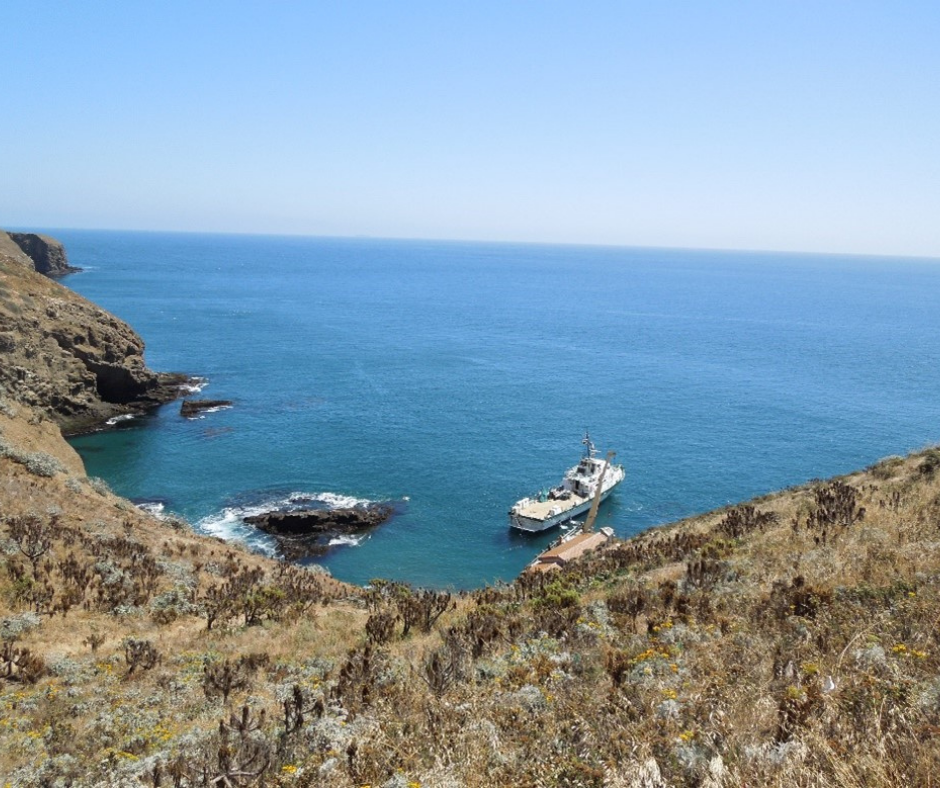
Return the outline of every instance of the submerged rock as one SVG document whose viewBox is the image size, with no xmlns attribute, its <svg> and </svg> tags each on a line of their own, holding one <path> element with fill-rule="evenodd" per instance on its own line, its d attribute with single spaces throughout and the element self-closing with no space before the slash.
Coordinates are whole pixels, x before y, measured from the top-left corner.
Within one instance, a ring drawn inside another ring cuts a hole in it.
<svg viewBox="0 0 940 788">
<path fill-rule="evenodd" d="M 206 410 L 217 409 L 232 406 L 232 401 L 224 400 L 184 400 L 181 404 L 180 415 L 186 417 L 193 417 Z"/>
<path fill-rule="evenodd" d="M 328 552 L 335 538 L 363 533 L 383 523 L 395 513 L 392 506 L 385 504 L 366 506 L 335 509 L 305 509 L 285 511 L 275 511 L 246 517 L 245 522 L 274 537 L 284 559 L 293 560 L 321 556 Z"/>
</svg>

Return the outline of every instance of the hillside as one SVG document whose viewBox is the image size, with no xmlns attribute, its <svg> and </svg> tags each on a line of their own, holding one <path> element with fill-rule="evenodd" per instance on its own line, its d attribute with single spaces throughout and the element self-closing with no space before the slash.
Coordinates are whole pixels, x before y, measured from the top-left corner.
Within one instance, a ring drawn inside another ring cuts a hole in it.
<svg viewBox="0 0 940 788">
<path fill-rule="evenodd" d="M 156 520 L 91 479 L 59 430 L 118 406 L 78 384 L 84 374 L 59 344 L 47 308 L 84 320 L 84 339 L 67 347 L 104 347 L 98 337 L 124 335 L 120 322 L 9 256 L 1 264 L 3 335 L 11 336 L 17 366 L 43 383 L 19 387 L 3 365 L 0 437 L 0 785 L 21 786 L 470 786 L 601 786 L 647 788 L 674 786 L 927 786 L 940 766 L 940 629 L 940 449 L 888 460 L 837 480 L 819 481 L 648 532 L 555 573 L 522 577 L 511 585 L 454 596 L 376 580 L 368 590 L 346 586 L 321 573 L 269 560 L 216 540 L 197 536 L 183 522 Z M 143 365 L 142 343 L 130 342 L 117 359 L 145 379 L 160 379 Z"/>
</svg>

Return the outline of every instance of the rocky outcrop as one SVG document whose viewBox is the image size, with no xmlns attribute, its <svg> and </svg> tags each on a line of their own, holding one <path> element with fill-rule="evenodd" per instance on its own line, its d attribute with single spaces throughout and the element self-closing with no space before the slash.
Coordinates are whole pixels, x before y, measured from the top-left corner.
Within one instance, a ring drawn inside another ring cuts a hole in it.
<svg viewBox="0 0 940 788">
<path fill-rule="evenodd" d="M 94 426 L 117 414 L 139 412 L 180 396 L 180 386 L 189 379 L 184 375 L 155 373 L 145 366 L 143 341 L 127 324 L 56 282 L 36 272 L 31 262 L 9 235 L 0 231 L 0 393 L 51 418 L 66 432 L 74 432 Z"/>
<path fill-rule="evenodd" d="M 192 418 L 197 416 L 204 411 L 215 410 L 231 407 L 233 403 L 228 400 L 184 400 L 181 404 L 180 415 L 188 418 Z"/>
<path fill-rule="evenodd" d="M 275 537 L 283 557 L 290 560 L 321 556 L 330 550 L 332 540 L 338 537 L 362 533 L 381 524 L 390 518 L 395 510 L 385 503 L 366 507 L 355 507 L 335 509 L 309 509 L 286 511 L 277 511 L 246 517 L 244 521 Z"/>
<path fill-rule="evenodd" d="M 323 533 L 345 534 L 354 533 L 382 524 L 392 513 L 392 507 L 385 505 L 378 505 L 369 508 L 357 507 L 334 509 L 313 509 L 283 512 L 277 511 L 246 517 L 245 521 L 272 535 L 301 535 Z"/>
<path fill-rule="evenodd" d="M 51 278 L 81 271 L 82 269 L 69 265 L 64 247 L 60 242 L 55 239 L 45 235 L 29 233 L 9 233 L 10 238 L 32 262 L 36 271 Z"/>
</svg>

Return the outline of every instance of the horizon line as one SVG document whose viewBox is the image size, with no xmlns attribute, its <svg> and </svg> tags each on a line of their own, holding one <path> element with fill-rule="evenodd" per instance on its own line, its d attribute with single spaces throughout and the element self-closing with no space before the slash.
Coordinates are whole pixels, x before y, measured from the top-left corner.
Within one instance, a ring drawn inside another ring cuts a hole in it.
<svg viewBox="0 0 940 788">
<path fill-rule="evenodd" d="M 940 262 L 940 255 L 880 252 L 819 251 L 809 250 L 711 246 L 674 246 L 662 244 L 640 244 L 575 241 L 551 241 L 394 236 L 359 234 L 323 234 L 299 232 L 278 232 L 223 230 L 189 230 L 88 227 L 50 227 L 28 228 L 23 225 L 2 231 L 45 233 L 43 231 L 96 232 L 180 235 L 291 238 L 362 241 L 384 241 L 522 246 L 567 247 L 606 249 L 624 249 L 662 251 L 708 252 L 777 255 L 799 255 L 831 257 L 880 258 Z"/>
</svg>

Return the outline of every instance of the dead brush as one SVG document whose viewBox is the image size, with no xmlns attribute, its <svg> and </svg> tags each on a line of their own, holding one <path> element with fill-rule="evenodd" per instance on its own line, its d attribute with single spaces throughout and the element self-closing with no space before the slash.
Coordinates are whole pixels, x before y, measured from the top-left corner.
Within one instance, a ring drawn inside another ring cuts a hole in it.
<svg viewBox="0 0 940 788">
<path fill-rule="evenodd" d="M 199 600 L 198 605 L 202 614 L 206 619 L 206 628 L 209 632 L 216 622 L 225 623 L 234 615 L 235 607 L 235 601 L 230 595 L 228 585 L 209 585 Z"/>
<path fill-rule="evenodd" d="M 763 512 L 750 505 L 741 505 L 731 509 L 715 528 L 715 532 L 732 539 L 741 539 L 776 522 L 779 516 L 773 512 Z"/>
<path fill-rule="evenodd" d="M 5 642 L 0 650 L 0 677 L 10 681 L 28 684 L 35 684 L 46 672 L 46 664 L 41 656 L 32 652 L 27 648 L 15 647 L 11 642 Z"/>
<path fill-rule="evenodd" d="M 687 560 L 697 551 L 711 540 L 711 535 L 700 533 L 679 533 L 668 536 L 655 536 L 645 539 L 620 544 L 602 554 L 600 561 L 614 571 L 620 571 L 631 568 L 647 570 L 669 563 Z"/>
<path fill-rule="evenodd" d="M 84 600 L 88 591 L 93 575 L 93 569 L 88 562 L 79 558 L 74 552 L 70 551 L 66 557 L 56 562 L 55 567 L 60 580 L 60 597 L 58 609 L 65 615 L 71 607 L 80 605 Z"/>
<path fill-rule="evenodd" d="M 310 616 L 313 609 L 316 605 L 325 601 L 325 597 L 321 583 L 315 575 L 307 569 L 281 560 L 278 564 L 274 577 L 274 585 L 284 593 L 290 615 L 299 616 Z"/>
<path fill-rule="evenodd" d="M 418 676 L 427 686 L 433 694 L 439 697 L 446 693 L 451 686 L 464 678 L 461 668 L 462 662 L 460 655 L 456 655 L 451 649 L 444 646 L 432 651 L 423 657 L 419 669 L 415 671 Z"/>
<path fill-rule="evenodd" d="M 365 632 L 367 637 L 370 642 L 376 645 L 382 645 L 389 642 L 393 639 L 394 635 L 395 626 L 398 619 L 397 615 L 389 609 L 380 609 L 372 613 L 367 620 L 365 626 Z"/>
<path fill-rule="evenodd" d="M 7 563 L 8 573 L 13 582 L 11 592 L 11 596 L 14 602 L 26 606 L 38 614 L 52 614 L 57 611 L 54 605 L 56 590 L 50 578 L 43 571 L 43 577 L 39 578 L 27 573 L 24 565 L 20 562 L 14 560 Z"/>
<path fill-rule="evenodd" d="M 388 653 L 375 649 L 370 643 L 351 650 L 339 671 L 331 693 L 332 698 L 336 701 L 352 715 L 357 714 L 372 704 L 380 689 L 381 678 L 387 667 L 388 661 Z"/>
<path fill-rule="evenodd" d="M 269 657 L 265 654 L 242 655 L 236 659 L 228 659 L 209 661 L 204 666 L 202 683 L 204 692 L 207 698 L 222 697 L 224 705 L 228 706 L 229 696 L 234 692 L 247 690 L 251 687 L 253 674 L 261 667 L 269 662 Z"/>
<path fill-rule="evenodd" d="M 300 685 L 294 684 L 289 695 L 281 703 L 283 729 L 281 736 L 281 750 L 294 734 L 301 730 L 308 719 L 318 719 L 322 717 L 325 711 L 325 706 L 322 699 L 309 697 Z"/>
<path fill-rule="evenodd" d="M 106 638 L 96 630 L 92 630 L 82 642 L 84 645 L 88 646 L 93 654 L 97 653 L 98 648 L 105 643 Z"/>
<path fill-rule="evenodd" d="M 651 607 L 650 593 L 640 585 L 622 590 L 611 595 L 607 599 L 607 606 L 609 611 L 622 619 L 629 619 L 632 633 L 636 631 L 638 617 Z"/>
<path fill-rule="evenodd" d="M 206 784 L 214 786 L 244 786 L 257 785 L 263 777 L 272 761 L 273 755 L 272 746 L 266 738 L 255 734 L 262 729 L 265 719 L 264 710 L 258 715 L 253 715 L 251 710 L 246 704 L 239 715 L 232 715 L 228 721 L 219 721 L 219 742 L 217 753 L 215 773 Z"/>
<path fill-rule="evenodd" d="M 702 558 L 690 561 L 686 565 L 685 583 L 687 587 L 700 589 L 711 587 L 723 581 L 729 572 L 729 567 L 726 562 L 707 558 Z"/>
<path fill-rule="evenodd" d="M 866 509 L 858 505 L 859 494 L 857 488 L 837 480 L 825 485 L 817 486 L 814 492 L 815 506 L 807 518 L 807 528 L 815 533 L 817 542 L 824 544 L 836 538 L 841 529 L 849 528 L 865 517 Z"/>
<path fill-rule="evenodd" d="M 449 592 L 426 590 L 417 590 L 404 583 L 377 581 L 373 581 L 366 597 L 367 605 L 379 615 L 392 606 L 397 610 L 397 618 L 402 624 L 401 638 L 407 637 L 413 628 L 427 634 L 436 622 L 453 604 L 453 597 Z M 384 618 L 378 616 L 375 620 L 375 626 L 384 625 Z"/>
<path fill-rule="evenodd" d="M 160 654 L 149 640 L 128 638 L 123 642 L 125 661 L 128 668 L 124 678 L 129 677 L 139 669 L 146 671 L 151 669 L 160 662 Z"/>
<path fill-rule="evenodd" d="M 39 580 L 39 566 L 43 558 L 52 548 L 54 535 L 57 529 L 59 519 L 58 514 L 47 520 L 34 513 L 30 513 L 5 519 L 9 535 L 19 551 L 27 560 L 30 564 L 32 569 L 32 576 L 35 581 Z"/>
<path fill-rule="evenodd" d="M 622 686 L 633 667 L 634 663 L 631 656 L 625 651 L 618 649 L 611 648 L 606 651 L 604 659 L 604 668 L 616 689 Z"/>
<path fill-rule="evenodd" d="M 153 788 L 160 788 L 171 785 L 175 788 L 194 788 L 200 786 L 219 788 L 248 788 L 265 784 L 275 760 L 273 745 L 264 732 L 265 712 L 256 714 L 246 704 L 240 714 L 233 714 L 227 719 L 219 720 L 216 734 L 201 738 L 184 750 L 176 753 L 162 762 L 158 761 L 150 771 L 148 777 Z"/>
<path fill-rule="evenodd" d="M 677 583 L 671 580 L 661 581 L 658 590 L 658 595 L 649 597 L 652 603 L 658 602 L 661 612 L 656 616 L 649 615 L 663 621 L 673 618 L 683 621 L 688 621 L 692 613 L 692 596 L 684 591 L 680 591 Z"/>
<path fill-rule="evenodd" d="M 444 638 L 456 638 L 465 640 L 469 645 L 471 655 L 475 659 L 480 657 L 490 648 L 501 642 L 510 642 L 521 632 L 523 627 L 520 619 L 512 613 L 491 604 L 482 604 L 477 606 L 468 613 L 462 624 L 454 625 L 445 631 Z"/>
<path fill-rule="evenodd" d="M 832 604 L 834 597 L 833 592 L 829 589 L 809 585 L 802 575 L 793 578 L 789 583 L 785 581 L 775 581 L 770 592 L 763 602 L 757 606 L 755 614 L 760 617 L 769 612 L 778 620 L 783 620 L 791 616 L 810 619 L 815 619 L 821 611 Z"/>
</svg>

